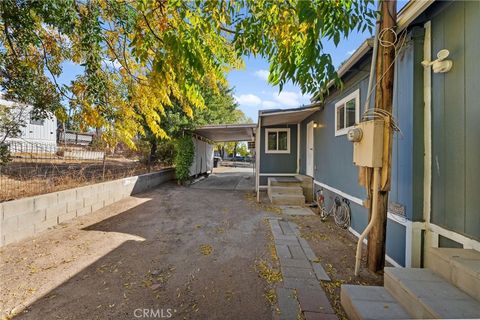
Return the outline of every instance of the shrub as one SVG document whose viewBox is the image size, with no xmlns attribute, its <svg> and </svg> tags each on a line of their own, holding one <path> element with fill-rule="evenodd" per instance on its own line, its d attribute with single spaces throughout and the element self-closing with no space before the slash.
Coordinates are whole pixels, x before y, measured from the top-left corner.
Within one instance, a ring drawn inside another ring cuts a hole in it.
<svg viewBox="0 0 480 320">
<path fill-rule="evenodd" d="M 190 166 L 192 165 L 194 156 L 194 146 L 192 138 L 189 136 L 184 136 L 184 137 L 176 139 L 175 144 L 175 152 L 174 163 L 176 172 L 176 176 L 179 182 L 183 182 L 187 181 L 190 177 Z"/>
</svg>

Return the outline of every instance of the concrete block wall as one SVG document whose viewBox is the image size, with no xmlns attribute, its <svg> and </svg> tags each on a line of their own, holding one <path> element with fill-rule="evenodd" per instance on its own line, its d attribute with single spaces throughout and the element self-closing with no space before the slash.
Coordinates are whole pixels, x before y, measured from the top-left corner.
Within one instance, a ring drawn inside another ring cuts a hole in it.
<svg viewBox="0 0 480 320">
<path fill-rule="evenodd" d="M 152 173 L 115 180 L 57 192 L 0 203 L 0 247 L 34 235 L 56 225 L 74 218 L 91 213 L 134 194 L 146 191 L 174 178 L 174 169 L 168 169 Z"/>
</svg>

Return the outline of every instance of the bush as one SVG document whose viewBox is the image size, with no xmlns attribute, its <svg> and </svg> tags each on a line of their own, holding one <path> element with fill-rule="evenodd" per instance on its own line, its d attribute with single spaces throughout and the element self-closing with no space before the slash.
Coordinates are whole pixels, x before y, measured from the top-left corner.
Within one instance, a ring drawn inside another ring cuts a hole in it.
<svg viewBox="0 0 480 320">
<path fill-rule="evenodd" d="M 0 165 L 3 165 L 11 161 L 11 156 L 8 144 L 4 143 L 0 143 Z"/>
<path fill-rule="evenodd" d="M 193 162 L 194 154 L 194 146 L 192 138 L 189 136 L 184 136 L 186 137 L 179 138 L 175 140 L 175 152 L 174 163 L 176 172 L 176 176 L 179 182 L 183 182 L 187 181 L 190 177 L 190 168 Z"/>
</svg>

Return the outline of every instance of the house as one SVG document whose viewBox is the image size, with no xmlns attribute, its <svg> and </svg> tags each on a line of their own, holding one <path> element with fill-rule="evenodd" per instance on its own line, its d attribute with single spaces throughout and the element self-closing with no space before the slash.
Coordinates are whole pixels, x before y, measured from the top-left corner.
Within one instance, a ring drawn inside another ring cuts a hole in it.
<svg viewBox="0 0 480 320">
<path fill-rule="evenodd" d="M 7 137 L 6 142 L 10 143 L 10 147 L 13 152 L 30 152 L 41 149 L 41 152 L 56 152 L 57 136 L 57 118 L 52 114 L 48 117 L 44 119 L 37 119 L 32 115 L 33 108 L 32 106 L 19 104 L 12 101 L 4 100 L 0 94 L 0 105 L 6 106 L 12 110 L 11 114 L 15 117 L 16 121 L 23 122 L 24 125 L 20 127 L 20 134 L 13 137 Z"/>
<path fill-rule="evenodd" d="M 477 194 L 480 189 L 480 75 L 480 65 L 477 58 L 480 54 L 480 1 L 410 1 L 398 15 L 396 31 L 403 43 L 398 51 L 395 66 L 393 114 L 402 132 L 394 135 L 392 173 L 387 229 L 386 260 L 396 267 L 408 267 L 404 269 L 385 269 L 385 291 L 367 291 L 349 287 L 342 288 L 342 303 L 351 318 L 365 318 L 364 309 L 357 305 L 369 296 L 391 303 L 390 313 L 399 305 L 397 318 L 421 317 L 431 318 L 454 317 L 470 318 L 475 311 L 480 316 L 480 306 L 462 296 L 467 307 L 460 310 L 449 306 L 437 312 L 425 299 L 408 297 L 405 293 L 418 294 L 419 288 L 409 287 L 402 279 L 431 279 L 431 283 L 421 283 L 424 289 L 434 282 L 446 281 L 451 299 L 455 294 L 454 290 L 459 289 L 478 302 L 480 297 L 480 198 Z M 326 208 L 330 208 L 335 197 L 349 200 L 351 211 L 350 231 L 357 236 L 364 230 L 368 222 L 368 211 L 365 207 L 366 191 L 358 182 L 359 170 L 353 163 L 353 147 L 346 134 L 351 127 L 360 122 L 365 111 L 373 42 L 367 39 L 337 71 L 345 86 L 341 90 L 332 86 L 322 104 L 314 100 L 311 105 L 295 109 L 260 111 L 256 139 L 258 145 L 256 186 L 258 194 L 279 177 L 311 178 L 314 190 L 324 189 Z M 453 61 L 452 69 L 444 70 L 430 63 L 442 49 L 447 49 L 439 54 L 441 59 Z M 427 267 L 423 276 L 408 273 L 415 267 Z M 379 309 L 374 318 L 393 318 Z M 304 198 L 312 197 L 312 190 Z"/>
</svg>

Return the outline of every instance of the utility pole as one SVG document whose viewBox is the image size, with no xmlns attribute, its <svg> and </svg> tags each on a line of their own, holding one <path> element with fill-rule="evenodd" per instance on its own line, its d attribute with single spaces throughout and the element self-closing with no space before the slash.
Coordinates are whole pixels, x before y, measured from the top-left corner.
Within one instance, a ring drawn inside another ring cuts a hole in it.
<svg viewBox="0 0 480 320">
<path fill-rule="evenodd" d="M 390 115 L 392 112 L 393 97 L 394 75 L 395 47 L 397 37 L 395 33 L 397 16 L 396 4 L 396 0 L 381 0 L 380 9 L 380 22 L 378 51 L 376 63 L 376 73 L 375 109 L 381 109 L 387 111 Z M 386 230 L 388 203 L 388 193 L 390 189 L 392 146 L 393 131 L 391 125 L 390 118 L 385 119 L 383 161 L 383 165 L 380 176 L 380 186 L 377 198 L 377 205 L 379 218 L 371 230 L 368 237 L 368 251 L 367 264 L 369 269 L 375 273 L 383 269 L 385 265 Z M 372 183 L 372 179 L 369 179 L 370 183 L 369 189 L 373 191 Z M 370 208 L 369 216 L 372 216 L 372 204 Z"/>
</svg>

